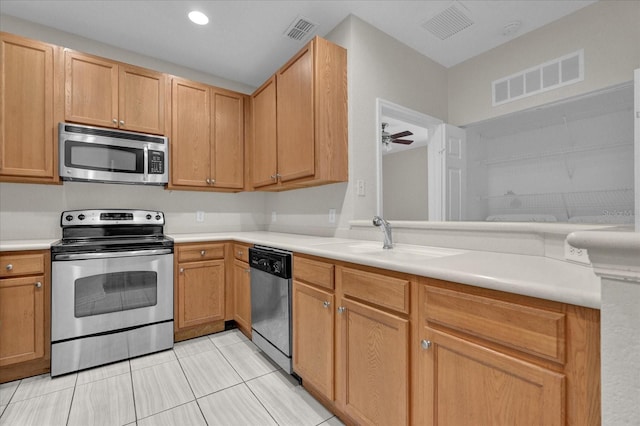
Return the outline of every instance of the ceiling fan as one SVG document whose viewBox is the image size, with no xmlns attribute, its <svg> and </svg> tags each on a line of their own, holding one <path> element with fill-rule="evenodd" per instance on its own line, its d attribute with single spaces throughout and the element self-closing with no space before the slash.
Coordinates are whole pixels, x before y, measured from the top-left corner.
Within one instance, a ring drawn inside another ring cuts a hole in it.
<svg viewBox="0 0 640 426">
<path fill-rule="evenodd" d="M 408 145 L 412 144 L 415 141 L 404 139 L 399 139 L 408 136 L 413 135 L 413 133 L 407 130 L 400 133 L 390 134 L 384 130 L 389 124 L 382 122 L 382 142 L 385 146 L 389 147 L 389 143 L 395 143 L 399 144 Z"/>
</svg>

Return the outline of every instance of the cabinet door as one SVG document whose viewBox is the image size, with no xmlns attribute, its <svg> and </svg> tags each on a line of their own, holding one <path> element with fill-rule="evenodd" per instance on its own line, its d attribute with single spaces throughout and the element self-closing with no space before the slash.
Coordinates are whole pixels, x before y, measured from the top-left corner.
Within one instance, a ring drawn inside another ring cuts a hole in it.
<svg viewBox="0 0 640 426">
<path fill-rule="evenodd" d="M 453 336 L 424 327 L 421 333 L 426 344 L 420 352 L 419 365 L 420 397 L 418 403 L 425 410 L 422 424 L 443 425 L 462 425 L 466 424 L 494 426 L 507 425 L 565 425 L 565 379 L 562 375 Z"/>
<path fill-rule="evenodd" d="M 368 305 L 342 298 L 340 305 L 344 310 L 338 316 L 340 331 L 337 354 L 340 362 L 338 370 L 339 402 L 345 412 L 359 424 L 402 425 L 408 424 L 409 401 L 409 372 L 408 343 L 409 321 Z"/>
<path fill-rule="evenodd" d="M 0 343 L 0 366 L 5 366 L 44 357 L 45 328 L 44 307 L 45 281 L 44 276 L 33 276 L 31 277 L 0 279 Z"/>
<path fill-rule="evenodd" d="M 276 115 L 276 81 L 274 76 L 252 95 L 253 113 L 253 123 L 252 172 L 253 186 L 256 188 L 276 184 L 277 164 Z"/>
<path fill-rule="evenodd" d="M 118 65 L 113 62 L 65 49 L 65 120 L 92 125 L 118 128 Z"/>
<path fill-rule="evenodd" d="M 171 163 L 171 184 L 195 187 L 209 187 L 207 180 L 210 179 L 210 119 L 209 86 L 185 80 L 174 78 L 172 82 L 172 137 L 170 141 L 172 154 Z"/>
<path fill-rule="evenodd" d="M 313 43 L 309 43 L 307 47 L 282 68 L 277 74 L 277 151 L 278 171 L 281 181 L 284 182 L 314 175 L 315 169 L 314 107 L 313 52 Z"/>
<path fill-rule="evenodd" d="M 54 46 L 3 33 L 0 36 L 0 103 L 0 179 L 5 180 L 25 178 L 37 178 L 29 181 L 57 181 L 54 164 L 55 156 L 54 134 L 56 130 L 54 122 Z"/>
<path fill-rule="evenodd" d="M 212 171 L 211 176 L 214 181 L 213 186 L 221 188 L 243 189 L 244 185 L 244 98 L 243 94 L 217 89 L 211 89 L 211 110 L 212 114 L 211 121 L 211 138 L 212 144 L 211 157 Z"/>
<path fill-rule="evenodd" d="M 224 260 L 218 260 L 205 262 L 183 263 L 178 265 L 178 309 L 177 328 L 180 329 L 212 322 L 224 320 L 225 275 Z"/>
<path fill-rule="evenodd" d="M 334 400 L 334 298 L 333 294 L 305 284 L 299 281 L 294 281 L 293 286 L 292 314 L 293 322 L 293 369 L 305 382 L 309 382 L 329 400 Z"/>
<path fill-rule="evenodd" d="M 118 111 L 119 127 L 125 130 L 156 134 L 165 134 L 165 105 L 167 93 L 166 76 L 162 73 L 127 65 L 119 65 L 119 106 Z"/>
<path fill-rule="evenodd" d="M 251 335 L 251 306 L 250 271 L 249 266 L 247 263 L 236 260 L 234 260 L 234 267 L 233 276 L 234 284 L 233 288 L 234 292 L 234 319 L 239 327 L 247 334 Z"/>
</svg>

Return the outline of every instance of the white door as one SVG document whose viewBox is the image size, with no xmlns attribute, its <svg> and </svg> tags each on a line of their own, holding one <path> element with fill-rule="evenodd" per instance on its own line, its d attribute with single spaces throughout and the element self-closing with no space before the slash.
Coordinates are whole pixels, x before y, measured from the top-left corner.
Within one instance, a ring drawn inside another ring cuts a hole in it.
<svg viewBox="0 0 640 426">
<path fill-rule="evenodd" d="M 466 133 L 463 129 L 447 124 L 441 124 L 436 128 L 428 147 L 428 165 L 429 217 L 429 221 L 459 221 L 465 219 L 466 195 L 466 181 L 467 177 L 466 162 L 467 151 L 466 146 Z"/>
</svg>

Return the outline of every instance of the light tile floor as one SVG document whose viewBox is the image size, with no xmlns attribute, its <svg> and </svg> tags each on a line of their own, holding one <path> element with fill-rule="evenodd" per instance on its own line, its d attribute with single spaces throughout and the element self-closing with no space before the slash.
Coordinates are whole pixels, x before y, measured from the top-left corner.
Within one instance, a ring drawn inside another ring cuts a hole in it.
<svg viewBox="0 0 640 426">
<path fill-rule="evenodd" d="M 236 329 L 175 344 L 174 349 L 138 358 L 63 376 L 52 379 L 49 375 L 42 375 L 0 385 L 0 426 L 111 425 L 122 426 L 203 425 L 244 426 L 279 425 L 303 426 L 307 425 L 338 426 L 343 424 L 314 399 L 290 376 L 277 367 L 251 342 Z"/>
</svg>

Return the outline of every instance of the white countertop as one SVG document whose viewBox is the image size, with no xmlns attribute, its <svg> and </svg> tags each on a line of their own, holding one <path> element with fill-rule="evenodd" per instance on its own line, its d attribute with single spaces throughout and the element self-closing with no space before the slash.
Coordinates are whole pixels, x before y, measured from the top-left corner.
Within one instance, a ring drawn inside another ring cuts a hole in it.
<svg viewBox="0 0 640 426">
<path fill-rule="evenodd" d="M 301 253 L 450 281 L 577 305 L 599 309 L 600 305 L 600 280 L 590 267 L 570 263 L 544 257 L 467 250 L 433 249 L 449 251 L 445 257 L 425 257 L 417 255 L 403 254 L 398 251 L 375 255 L 354 252 L 345 248 L 351 244 L 363 243 L 363 241 L 324 237 L 266 232 L 225 232 L 223 233 L 191 234 L 168 234 L 177 243 L 231 240 L 274 247 Z M 0 251 L 47 249 L 55 240 L 33 240 L 29 241 L 0 241 Z M 410 245 L 398 245 L 409 249 Z"/>
</svg>

